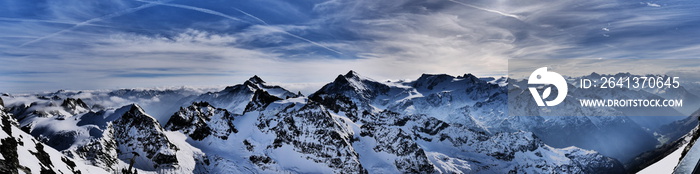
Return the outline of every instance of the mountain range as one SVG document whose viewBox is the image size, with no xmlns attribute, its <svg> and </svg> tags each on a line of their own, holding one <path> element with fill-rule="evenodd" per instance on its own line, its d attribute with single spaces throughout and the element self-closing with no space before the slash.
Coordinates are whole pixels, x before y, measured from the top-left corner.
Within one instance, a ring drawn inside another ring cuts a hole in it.
<svg viewBox="0 0 700 174">
<path fill-rule="evenodd" d="M 527 82 L 504 78 L 479 78 L 469 73 L 456 77 L 443 74 L 424 74 L 414 81 L 377 81 L 351 71 L 338 77 L 309 96 L 269 84 L 257 76 L 222 90 L 166 89 L 130 89 L 91 91 L 61 91 L 37 94 L 3 94 L 0 99 L 3 132 L 0 136 L 3 153 L 0 168 L 5 173 L 230 173 L 624 173 L 637 159 L 638 155 L 664 144 L 664 140 L 677 139 L 695 127 L 687 126 L 687 131 L 667 127 L 683 123 L 682 118 L 621 116 L 615 117 L 585 116 L 559 117 L 533 116 L 509 116 L 507 98 L 518 95 L 524 104 L 533 99 L 521 89 L 507 84 L 519 84 Z M 627 90 L 584 95 L 631 95 L 658 96 L 656 92 Z M 600 112 L 626 112 L 618 110 L 589 109 L 576 111 L 583 115 L 593 115 Z M 673 94 L 693 94 L 680 91 Z M 571 99 L 566 105 L 575 105 Z"/>
</svg>

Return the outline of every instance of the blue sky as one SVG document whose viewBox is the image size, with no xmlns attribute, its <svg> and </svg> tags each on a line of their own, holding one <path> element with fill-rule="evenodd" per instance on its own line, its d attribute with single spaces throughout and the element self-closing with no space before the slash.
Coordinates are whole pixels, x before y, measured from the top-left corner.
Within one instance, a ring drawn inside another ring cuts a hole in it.
<svg viewBox="0 0 700 174">
<path fill-rule="evenodd" d="M 471 73 L 481 76 L 498 76 L 507 74 L 507 60 L 529 58 L 671 58 L 694 59 L 700 56 L 700 4 L 696 1 L 597 1 L 485 0 L 481 1 L 451 0 L 406 1 L 400 0 L 343 0 L 279 1 L 274 0 L 204 1 L 157 1 L 125 0 L 103 1 L 65 0 L 3 0 L 0 6 L 0 92 L 54 91 L 60 89 L 108 89 L 141 87 L 230 85 L 237 84 L 256 74 L 267 81 L 286 85 L 290 88 L 308 91 L 334 79 L 336 75 L 352 70 L 377 80 L 417 78 L 421 73 L 445 73 L 455 75 Z"/>
</svg>

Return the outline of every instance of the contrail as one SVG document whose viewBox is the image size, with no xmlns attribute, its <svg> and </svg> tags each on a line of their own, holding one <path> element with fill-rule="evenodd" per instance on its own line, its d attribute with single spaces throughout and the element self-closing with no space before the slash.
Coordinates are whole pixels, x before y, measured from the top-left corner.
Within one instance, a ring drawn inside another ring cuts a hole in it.
<svg viewBox="0 0 700 174">
<path fill-rule="evenodd" d="M 210 14 L 215 15 L 229 19 L 242 22 L 247 22 L 245 21 L 240 19 L 223 13 L 208 9 L 190 6 L 177 4 L 173 4 L 161 2 L 157 2 L 140 0 L 136 0 L 134 1 L 142 2 L 155 5 L 160 5 L 173 7 L 187 9 L 201 12 Z"/>
<path fill-rule="evenodd" d="M 58 24 L 77 25 L 80 23 L 76 22 L 63 21 L 51 20 L 34 19 L 16 18 L 12 18 L 0 17 L 0 21 L 4 21 L 25 22 L 45 23 Z M 155 30 L 144 29 L 134 28 L 118 27 L 106 25 L 92 24 L 85 24 L 81 26 L 105 27 L 104 28 L 125 29 L 133 30 L 148 31 L 157 31 Z M 38 38 L 36 37 L 31 37 L 34 38 Z"/>
<path fill-rule="evenodd" d="M 71 27 L 54 33 L 50 34 L 22 44 L 18 47 L 23 47 L 27 45 L 32 44 L 39 41 L 56 36 L 73 30 L 79 27 L 86 25 L 91 25 L 91 22 L 92 23 L 116 17 L 130 13 L 150 7 L 155 6 L 155 4 L 146 4 L 133 8 L 127 9 L 117 12 L 113 13 L 103 16 L 91 19 L 75 24 Z"/>
<path fill-rule="evenodd" d="M 268 23 L 261 19 L 253 15 L 239 9 L 235 8 L 233 8 L 240 12 L 246 15 L 259 21 L 265 25 L 271 27 L 271 29 L 276 30 L 274 31 L 282 32 L 288 35 L 296 38 L 310 43 L 323 48 L 330 51 L 334 52 L 338 54 L 343 55 L 343 53 L 333 49 L 321 44 L 310 40 L 305 38 L 288 32 L 282 29 L 276 28 L 278 27 L 270 26 Z"/>
<path fill-rule="evenodd" d="M 253 15 L 239 9 L 234 7 L 234 9 L 240 12 L 241 13 L 245 14 L 245 15 L 255 19 L 260 22 L 266 25 L 270 25 L 267 22 Z"/>
<path fill-rule="evenodd" d="M 503 16 L 510 17 L 517 19 L 522 21 L 522 17 L 521 17 L 517 15 L 507 13 L 491 9 L 484 8 L 477 6 L 461 2 L 454 0 L 449 0 L 449 1 L 465 6 L 481 10 L 498 14 Z"/>
<path fill-rule="evenodd" d="M 25 22 L 31 22 L 46 23 L 61 24 L 65 24 L 76 25 L 79 23 L 73 22 L 62 21 L 48 20 L 34 19 L 16 18 L 12 18 L 0 17 L 1 22 L 2 21 L 6 21 Z M 110 26 L 103 25 L 91 24 L 87 24 L 85 25 L 96 26 L 104 27 L 108 27 Z"/>
<path fill-rule="evenodd" d="M 165 3 L 160 2 L 156 2 L 141 0 L 135 0 L 135 1 L 147 3 L 152 4 L 161 5 L 179 8 L 187 9 L 218 16 L 233 20 L 251 24 L 251 23 L 229 15 L 213 10 L 196 7 L 185 5 Z M 251 17 L 257 20 L 274 30 L 274 31 L 281 32 L 290 36 L 312 44 L 333 52 L 337 53 L 342 55 L 343 53 L 321 44 L 305 38 L 288 32 L 284 30 L 277 27 L 272 26 L 263 20 L 257 17 L 243 11 L 239 9 L 235 9 L 247 16 Z"/>
</svg>

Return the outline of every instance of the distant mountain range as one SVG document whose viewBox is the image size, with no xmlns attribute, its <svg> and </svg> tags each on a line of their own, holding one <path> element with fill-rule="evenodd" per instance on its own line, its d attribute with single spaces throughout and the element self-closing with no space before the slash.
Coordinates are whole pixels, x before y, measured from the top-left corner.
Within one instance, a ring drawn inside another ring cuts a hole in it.
<svg viewBox="0 0 700 174">
<path fill-rule="evenodd" d="M 0 172 L 5 173 L 137 173 L 431 173 L 624 173 L 641 159 L 636 156 L 689 133 L 694 124 L 674 129 L 674 125 L 698 123 L 684 117 L 613 117 L 579 116 L 565 117 L 509 116 L 507 104 L 508 95 L 520 94 L 521 103 L 534 103 L 525 90 L 505 84 L 519 84 L 527 82 L 504 78 L 479 78 L 471 74 L 456 77 L 442 74 L 424 74 L 414 81 L 377 81 L 350 71 L 308 96 L 266 83 L 261 77 L 254 76 L 242 83 L 217 91 L 200 91 L 186 88 L 157 90 L 61 91 L 38 94 L 4 94 L 0 99 L 2 122 Z M 610 96 L 614 95 L 674 97 L 681 96 L 691 99 L 695 94 L 683 90 L 670 92 L 621 90 L 608 93 L 594 92 L 580 95 Z M 554 111 L 559 112 L 578 112 L 582 115 L 594 115 L 599 112 L 632 112 L 621 110 L 586 109 Z M 572 100 L 562 104 L 574 106 Z"/>
</svg>

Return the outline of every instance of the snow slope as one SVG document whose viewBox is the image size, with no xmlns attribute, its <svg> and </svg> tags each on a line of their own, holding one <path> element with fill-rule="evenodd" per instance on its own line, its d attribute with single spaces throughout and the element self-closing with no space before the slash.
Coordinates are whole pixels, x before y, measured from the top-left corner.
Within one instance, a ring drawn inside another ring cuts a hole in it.
<svg viewBox="0 0 700 174">
<path fill-rule="evenodd" d="M 65 156 L 60 152 L 44 144 L 37 140 L 32 136 L 19 129 L 17 121 L 11 115 L 4 112 L 2 104 L 0 107 L 0 127 L 2 127 L 2 131 L 0 131 L 0 152 L 2 152 L 0 158 L 0 173 L 109 173 L 98 167 L 86 165 L 81 161 L 71 158 Z"/>
<path fill-rule="evenodd" d="M 649 166 L 638 172 L 638 174 L 650 174 L 669 173 L 673 173 L 674 169 L 679 163 L 682 151 L 684 150 L 687 145 L 688 144 L 685 144 L 679 148 L 672 153 L 665 157 L 661 160 Z"/>
</svg>

